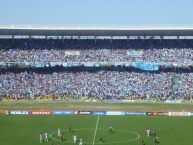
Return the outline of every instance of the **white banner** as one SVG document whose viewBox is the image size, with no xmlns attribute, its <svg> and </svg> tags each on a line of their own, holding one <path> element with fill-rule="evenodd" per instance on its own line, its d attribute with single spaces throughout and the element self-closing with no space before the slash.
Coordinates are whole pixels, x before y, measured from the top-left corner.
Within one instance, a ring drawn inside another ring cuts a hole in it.
<svg viewBox="0 0 193 145">
<path fill-rule="evenodd" d="M 80 54 L 80 52 L 78 51 L 65 51 L 65 55 L 68 56 L 72 56 L 70 55 L 75 56 L 79 56 Z"/>
<path fill-rule="evenodd" d="M 30 113 L 27 111 L 19 111 L 15 110 L 14 112 L 14 110 L 9 113 L 12 115 L 28 115 Z"/>
<path fill-rule="evenodd" d="M 191 116 L 191 112 L 169 112 L 169 114 L 168 112 L 169 116 Z"/>
<path fill-rule="evenodd" d="M 107 110 L 106 115 L 125 115 L 125 112 L 115 111 L 108 111 Z"/>
</svg>

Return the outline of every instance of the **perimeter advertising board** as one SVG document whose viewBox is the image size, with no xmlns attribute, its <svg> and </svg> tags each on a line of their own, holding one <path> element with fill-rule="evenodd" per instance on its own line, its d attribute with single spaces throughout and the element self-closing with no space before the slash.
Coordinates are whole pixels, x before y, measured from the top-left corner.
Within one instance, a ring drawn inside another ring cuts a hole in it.
<svg viewBox="0 0 193 145">
<path fill-rule="evenodd" d="M 106 112 L 104 111 L 100 111 L 96 112 L 92 112 L 92 115 L 106 115 Z"/>
<path fill-rule="evenodd" d="M 9 111 L 7 110 L 0 110 L 0 115 L 9 115 Z"/>
<path fill-rule="evenodd" d="M 146 112 L 146 115 L 149 116 L 168 116 L 169 115 L 168 112 Z"/>
<path fill-rule="evenodd" d="M 146 112 L 147 117 L 148 116 L 151 116 L 152 113 L 150 112 Z"/>
<path fill-rule="evenodd" d="M 32 110 L 31 112 L 30 110 L 30 115 L 51 115 L 53 113 L 50 111 L 45 111 L 39 110 L 41 111 Z"/>
<path fill-rule="evenodd" d="M 56 111 L 52 111 L 52 115 L 73 115 L 74 113 L 74 111 L 66 111 L 58 110 L 54 110 Z"/>
<path fill-rule="evenodd" d="M 91 111 L 75 111 L 74 114 L 77 115 L 91 115 Z"/>
<path fill-rule="evenodd" d="M 107 110 L 106 115 L 125 115 L 125 112 L 115 111 L 108 111 Z"/>
<path fill-rule="evenodd" d="M 147 114 L 144 112 L 125 112 L 125 115 L 132 115 L 130 116 L 134 115 L 135 117 L 135 115 L 140 116 L 145 116 Z"/>
<path fill-rule="evenodd" d="M 168 112 L 169 116 L 191 116 L 191 112 L 169 112 L 169 114 Z"/>
<path fill-rule="evenodd" d="M 157 112 L 157 115 L 160 116 L 168 116 L 169 115 L 168 112 Z"/>
<path fill-rule="evenodd" d="M 19 110 L 11 110 L 10 113 L 10 115 L 28 115 L 29 113 L 29 111 Z"/>
</svg>

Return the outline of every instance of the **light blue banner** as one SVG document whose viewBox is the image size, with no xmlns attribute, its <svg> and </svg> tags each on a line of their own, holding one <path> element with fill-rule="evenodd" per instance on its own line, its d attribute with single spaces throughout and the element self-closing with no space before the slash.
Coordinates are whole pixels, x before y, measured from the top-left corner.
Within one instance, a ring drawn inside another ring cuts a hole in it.
<svg viewBox="0 0 193 145">
<path fill-rule="evenodd" d="M 159 66 L 158 63 L 132 63 L 132 66 L 136 68 L 138 68 L 142 70 L 153 71 L 158 71 L 159 70 Z"/>
</svg>

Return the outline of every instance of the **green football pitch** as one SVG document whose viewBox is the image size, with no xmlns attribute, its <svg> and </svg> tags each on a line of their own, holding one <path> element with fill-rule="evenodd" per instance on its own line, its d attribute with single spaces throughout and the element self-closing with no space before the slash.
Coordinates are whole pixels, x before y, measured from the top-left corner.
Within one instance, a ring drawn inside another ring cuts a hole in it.
<svg viewBox="0 0 193 145">
<path fill-rule="evenodd" d="M 78 139 L 82 138 L 83 142 L 83 145 L 95 145 L 100 144 L 100 136 L 102 136 L 104 142 L 101 144 L 124 145 L 141 145 L 141 141 L 140 137 L 143 137 L 146 145 L 153 145 L 153 137 L 147 137 L 146 132 L 147 128 L 153 128 L 157 130 L 160 145 L 193 145 L 193 117 L 164 117 L 136 116 L 90 116 L 82 115 L 72 116 L 67 116 L 0 116 L 0 145 L 59 145 L 68 145 L 73 144 L 73 135 L 76 135 Z M 48 142 L 40 143 L 39 134 L 47 131 L 50 137 Z M 60 128 L 64 133 L 64 142 L 57 136 L 57 129 Z M 113 127 L 113 134 L 108 131 L 109 127 Z M 68 132 L 68 128 L 70 124 L 72 128 L 72 132 Z"/>
</svg>

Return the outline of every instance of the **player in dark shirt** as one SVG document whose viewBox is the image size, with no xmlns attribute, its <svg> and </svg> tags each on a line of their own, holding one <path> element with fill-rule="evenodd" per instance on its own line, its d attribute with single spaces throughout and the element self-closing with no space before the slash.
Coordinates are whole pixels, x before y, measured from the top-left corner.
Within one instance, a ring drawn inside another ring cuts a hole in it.
<svg viewBox="0 0 193 145">
<path fill-rule="evenodd" d="M 158 143 L 158 139 L 157 135 L 154 139 L 154 145 L 157 145 Z"/>
<path fill-rule="evenodd" d="M 103 142 L 103 138 L 104 137 L 100 136 L 100 144 Z"/>
<path fill-rule="evenodd" d="M 109 127 L 109 131 L 112 135 L 113 131 L 112 127 Z"/>
<path fill-rule="evenodd" d="M 61 136 L 61 141 L 64 141 L 64 133 L 62 131 Z"/>
<path fill-rule="evenodd" d="M 71 124 L 69 124 L 69 126 L 68 131 L 71 132 L 72 132 Z"/>
<path fill-rule="evenodd" d="M 145 145 L 144 140 L 141 136 L 141 145 Z"/>
</svg>

